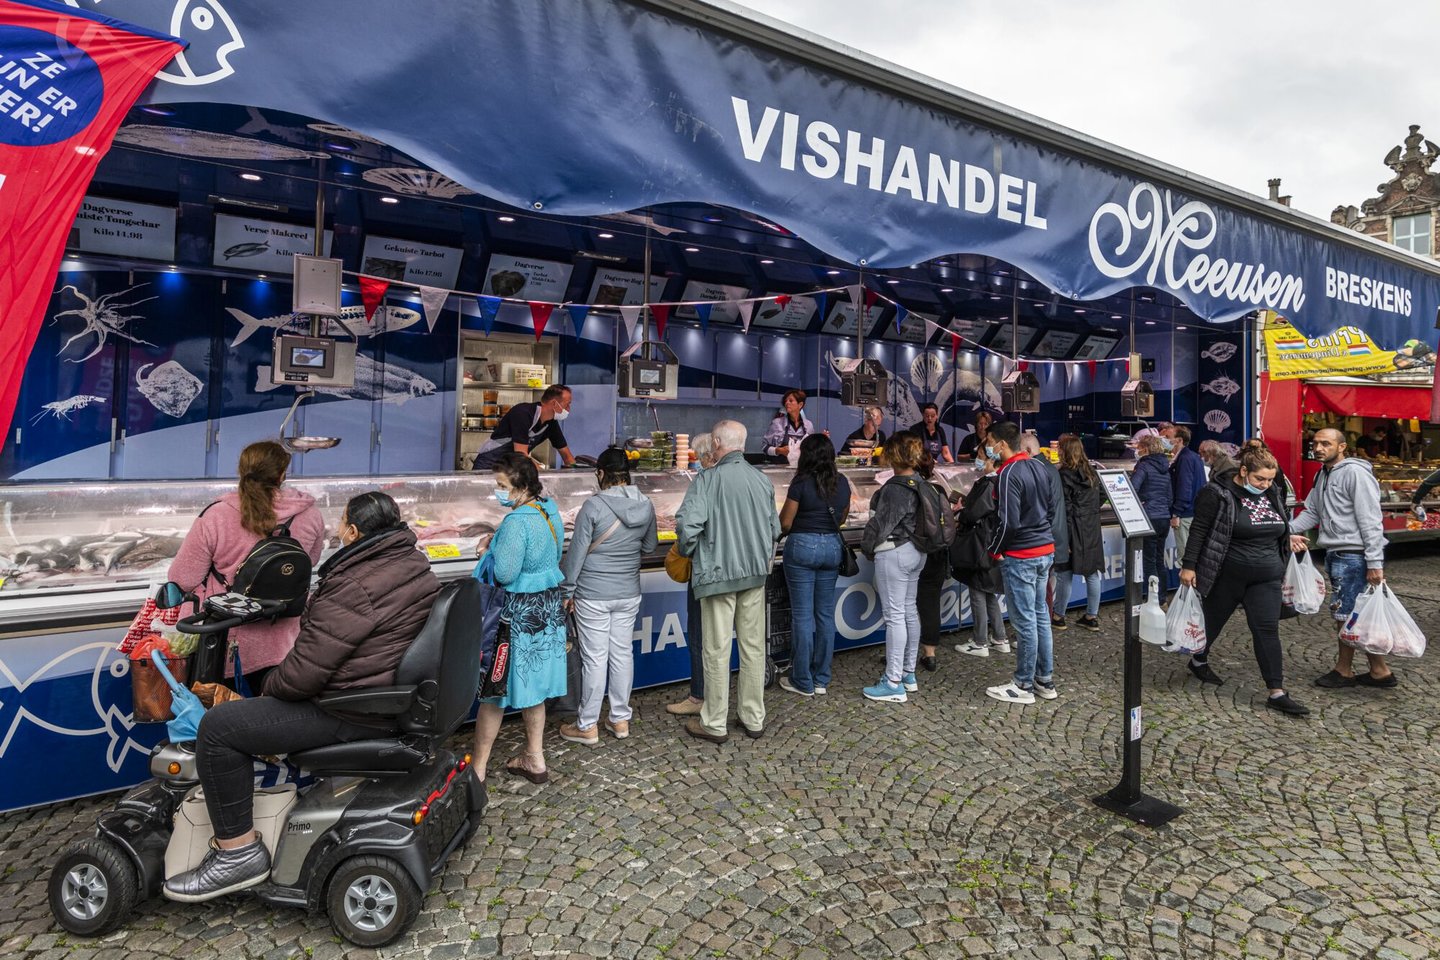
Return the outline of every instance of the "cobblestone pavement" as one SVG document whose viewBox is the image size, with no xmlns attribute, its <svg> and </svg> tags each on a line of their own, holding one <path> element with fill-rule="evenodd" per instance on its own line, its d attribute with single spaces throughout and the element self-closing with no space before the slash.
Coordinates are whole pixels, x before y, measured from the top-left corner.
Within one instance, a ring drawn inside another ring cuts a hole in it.
<svg viewBox="0 0 1440 960">
<path fill-rule="evenodd" d="M 687 739 L 661 707 L 683 687 L 642 692 L 631 739 L 588 748 L 551 740 L 551 784 L 541 787 L 496 775 L 488 822 L 437 882 L 415 927 L 384 957 L 528 956 L 702 957 L 1415 957 L 1440 955 L 1440 759 L 1435 746 L 1435 661 L 1401 662 L 1399 689 L 1319 691 L 1309 681 L 1330 667 L 1334 633 L 1322 616 L 1282 624 L 1292 690 L 1316 712 L 1300 721 L 1263 709 L 1264 692 L 1242 629 L 1231 626 L 1212 662 L 1227 683 L 1202 689 L 1180 657 L 1146 651 L 1146 789 L 1187 810 L 1172 826 L 1152 831 L 1100 811 L 1090 800 L 1118 780 L 1121 652 L 1113 604 L 1099 636 L 1072 628 L 1056 638 L 1060 700 L 1020 709 L 986 699 L 981 688 L 1004 679 L 1011 658 L 972 659 L 943 650 L 938 674 L 920 673 L 921 691 L 906 705 L 868 703 L 857 691 L 878 674 L 873 649 L 841 655 L 829 697 L 806 700 L 773 689 L 767 735 L 716 746 Z M 68 940 L 52 925 L 44 901 L 44 881 L 57 851 L 84 834 L 103 800 L 88 800 L 0 818 L 0 957 L 315 958 L 374 955 L 341 946 L 323 917 L 262 906 L 244 896 L 198 906 L 144 904 L 125 929 L 99 942 Z M 1391 581 L 1431 637 L 1440 637 L 1440 556 L 1429 546 L 1390 566 Z M 519 724 L 506 723 L 499 759 L 518 747 Z"/>
</svg>

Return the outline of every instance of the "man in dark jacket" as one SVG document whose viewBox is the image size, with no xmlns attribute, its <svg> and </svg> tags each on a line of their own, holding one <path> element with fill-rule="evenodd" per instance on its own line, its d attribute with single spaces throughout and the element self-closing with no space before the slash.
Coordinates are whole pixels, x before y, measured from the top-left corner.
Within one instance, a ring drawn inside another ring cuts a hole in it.
<svg viewBox="0 0 1440 960">
<path fill-rule="evenodd" d="M 1042 466 L 1050 486 L 1051 500 L 1055 507 L 1052 525 L 1052 536 L 1054 543 L 1052 565 L 1047 578 L 1046 596 L 1048 613 L 1053 631 L 1066 630 L 1067 626 L 1063 610 L 1057 610 L 1054 603 L 1058 570 L 1069 567 L 1069 531 L 1064 498 L 1064 487 L 1057 467 L 1042 453 L 1041 444 L 1038 437 L 1031 431 L 1022 435 L 1022 447 L 1025 453 Z"/>
<path fill-rule="evenodd" d="M 1142 437 L 1136 448 L 1140 458 L 1132 472 L 1132 485 L 1156 534 L 1143 540 L 1143 574 L 1147 591 L 1149 578 L 1158 578 L 1160 601 L 1165 602 L 1168 585 L 1168 571 L 1164 562 L 1165 546 L 1169 535 L 1172 498 L 1168 459 L 1164 452 L 1163 438 L 1158 435 Z"/>
<path fill-rule="evenodd" d="M 989 552 L 999 560 L 1012 623 L 1016 634 L 1016 669 L 1011 683 L 987 688 L 986 693 L 992 698 L 1015 704 L 1033 704 L 1037 695 L 1051 701 L 1058 696 L 1053 680 L 1052 631 L 1046 595 L 1048 575 L 1055 550 L 1053 527 L 1056 509 L 1046 468 L 1022 451 L 1018 426 L 1004 421 L 990 428 L 989 445 L 1002 463 L 995 493 L 999 524 Z"/>
<path fill-rule="evenodd" d="M 194 903 L 255 886 L 270 876 L 270 855 L 253 824 L 253 756 L 291 753 L 324 745 L 376 737 L 378 727 L 324 709 L 313 699 L 326 692 L 392 685 L 403 654 L 424 625 L 440 587 L 426 557 L 416 550 L 416 537 L 402 521 L 395 500 L 378 491 L 359 495 L 348 503 L 339 528 L 342 549 L 319 568 L 319 581 L 304 611 L 294 649 L 267 677 L 264 696 L 219 704 L 203 715 L 196 742 L 197 769 L 216 838 L 199 866 L 167 880 L 164 893 L 171 899 Z"/>
<path fill-rule="evenodd" d="M 1169 439 L 1172 444 L 1170 470 L 1172 497 L 1170 526 L 1174 531 L 1177 557 L 1184 557 L 1189 532 L 1194 518 L 1194 502 L 1196 496 L 1206 483 L 1205 465 L 1199 454 L 1191 449 L 1192 434 L 1188 427 L 1177 425 L 1169 428 L 1168 435 L 1162 435 L 1162 439 Z"/>
</svg>

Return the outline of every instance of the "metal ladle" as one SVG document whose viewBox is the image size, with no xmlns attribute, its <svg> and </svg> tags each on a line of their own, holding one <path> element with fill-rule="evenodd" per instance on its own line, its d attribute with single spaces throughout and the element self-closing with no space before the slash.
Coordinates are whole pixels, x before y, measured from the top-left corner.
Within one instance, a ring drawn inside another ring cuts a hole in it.
<svg viewBox="0 0 1440 960">
<path fill-rule="evenodd" d="M 286 426 L 291 422 L 300 403 L 308 397 L 313 396 L 313 392 L 297 392 L 297 395 L 280 427 L 279 443 L 290 453 L 301 453 L 314 450 L 333 448 L 339 444 L 341 438 L 331 437 L 302 436 L 298 434 L 298 423 L 296 427 L 296 435 L 285 436 Z"/>
</svg>

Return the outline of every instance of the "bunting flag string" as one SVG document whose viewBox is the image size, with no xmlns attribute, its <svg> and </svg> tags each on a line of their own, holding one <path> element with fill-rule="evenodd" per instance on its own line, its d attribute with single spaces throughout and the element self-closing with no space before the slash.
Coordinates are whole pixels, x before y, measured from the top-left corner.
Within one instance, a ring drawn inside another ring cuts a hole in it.
<svg viewBox="0 0 1440 960">
<path fill-rule="evenodd" d="M 360 281 L 360 289 L 362 301 L 364 305 L 364 316 L 367 322 L 371 321 L 376 310 L 384 298 L 390 286 L 390 281 L 382 278 L 370 277 L 362 277 Z"/>
<path fill-rule="evenodd" d="M 442 288 L 427 286 L 420 286 L 419 291 L 423 312 L 429 332 L 433 333 L 435 325 L 451 292 Z"/>
<path fill-rule="evenodd" d="M 419 291 L 427 322 L 432 330 L 449 294 L 474 297 L 478 305 L 482 330 L 491 334 L 500 306 L 506 303 L 528 306 L 539 340 L 554 310 L 561 307 L 569 313 L 577 338 L 591 310 L 618 310 L 631 341 L 637 339 L 636 328 L 646 305 L 581 304 L 523 300 L 399 282 L 401 286 L 412 287 Z M 801 294 L 815 302 L 819 316 L 823 317 L 831 295 L 845 294 L 853 304 L 868 309 L 882 302 L 895 308 L 894 330 L 901 332 L 905 321 L 913 315 L 924 321 L 927 339 L 937 333 L 949 334 L 952 354 L 957 356 L 962 345 L 979 350 L 982 364 L 991 354 L 978 342 L 953 331 L 931 318 L 911 311 L 902 304 L 862 285 L 856 284 L 821 289 Z M 658 336 L 663 337 L 673 310 L 678 307 L 688 307 L 694 310 L 702 327 L 707 330 L 714 306 L 720 305 L 735 306 L 743 332 L 749 332 L 757 303 L 773 303 L 782 308 L 789 304 L 796 294 L 778 294 L 768 296 L 723 300 L 676 301 L 648 304 L 650 315 L 655 319 Z M 358 278 L 368 320 L 394 284 L 389 279 L 345 270 L 346 275 Z M 1092 375 L 1099 363 L 1126 363 L 1129 357 L 1064 360 L 1010 357 L 996 354 L 1005 363 L 1056 365 L 1087 365 Z"/>
</svg>

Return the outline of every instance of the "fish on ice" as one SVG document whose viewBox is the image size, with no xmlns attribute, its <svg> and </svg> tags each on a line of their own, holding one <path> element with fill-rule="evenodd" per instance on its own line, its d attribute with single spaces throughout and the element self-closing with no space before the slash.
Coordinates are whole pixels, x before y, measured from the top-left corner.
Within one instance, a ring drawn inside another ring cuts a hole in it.
<svg viewBox="0 0 1440 960">
<path fill-rule="evenodd" d="M 423 318 L 419 312 L 398 306 L 379 306 L 367 321 L 363 304 L 341 307 L 339 318 L 344 327 L 328 319 L 322 325 L 322 334 L 329 336 L 341 336 L 347 327 L 356 337 L 370 337 L 407 328 L 419 322 Z M 292 314 L 277 315 L 265 318 L 257 318 L 239 309 L 226 307 L 226 311 L 241 324 L 241 331 L 231 343 L 231 347 L 237 346 L 262 329 L 277 331 L 287 330 L 308 331 L 308 320 L 298 318 Z"/>
</svg>

